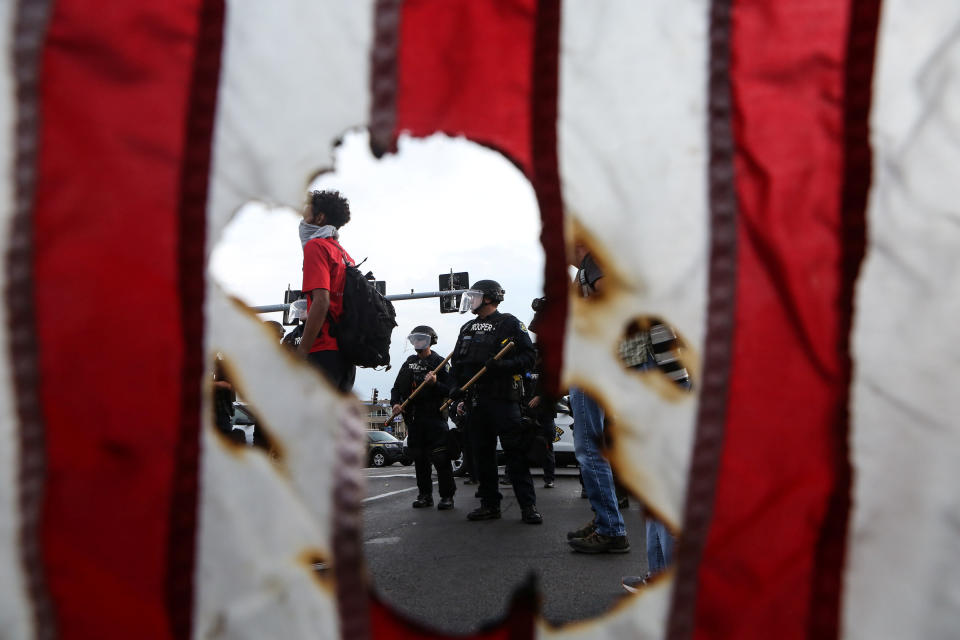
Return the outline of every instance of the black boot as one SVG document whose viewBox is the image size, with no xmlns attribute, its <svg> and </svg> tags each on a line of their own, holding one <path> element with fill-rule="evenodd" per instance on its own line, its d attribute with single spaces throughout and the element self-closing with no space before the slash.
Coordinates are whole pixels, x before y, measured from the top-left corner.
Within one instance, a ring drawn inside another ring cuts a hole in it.
<svg viewBox="0 0 960 640">
<path fill-rule="evenodd" d="M 480 506 L 472 511 L 467 515 L 467 519 L 473 521 L 483 520 L 498 519 L 502 516 L 499 507 Z"/>
<path fill-rule="evenodd" d="M 522 508 L 522 521 L 527 524 L 542 524 L 543 520 L 542 516 L 538 511 L 535 505 Z"/>
<path fill-rule="evenodd" d="M 441 498 L 437 506 L 437 510 L 449 510 L 454 508 L 454 501 L 452 497 L 448 497 L 444 498 Z"/>
<path fill-rule="evenodd" d="M 432 496 L 428 496 L 420 495 L 412 504 L 413 508 L 423 508 L 432 507 L 434 503 L 433 502 Z"/>
</svg>

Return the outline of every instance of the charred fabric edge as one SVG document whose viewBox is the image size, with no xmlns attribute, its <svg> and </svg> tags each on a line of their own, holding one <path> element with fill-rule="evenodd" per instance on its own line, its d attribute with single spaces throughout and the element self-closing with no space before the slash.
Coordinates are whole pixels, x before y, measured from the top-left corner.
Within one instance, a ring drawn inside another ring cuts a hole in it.
<svg viewBox="0 0 960 640">
<path fill-rule="evenodd" d="M 225 11 L 224 0 L 202 0 L 199 12 L 196 46 L 187 111 L 183 161 L 181 168 L 178 214 L 179 291 L 183 354 L 181 377 L 181 407 L 173 474 L 166 586 L 167 610 L 173 637 L 188 638 L 192 636 L 199 475 L 202 375 L 204 369 L 203 340 L 204 327 L 203 316 L 205 284 L 204 267 L 206 212 L 214 123 L 219 82 Z"/>
<path fill-rule="evenodd" d="M 347 640 L 367 640 L 370 636 L 370 608 L 369 593 L 363 556 L 362 533 L 363 462 L 366 438 L 365 426 L 355 408 L 340 409 L 340 425 L 336 445 L 336 457 L 338 461 L 334 477 L 332 522 L 333 536 L 333 567 L 336 584 L 337 603 L 340 620 L 341 637 Z"/>
<path fill-rule="evenodd" d="M 375 157 L 380 158 L 386 153 L 396 151 L 396 141 L 394 131 L 396 124 L 396 102 L 398 82 L 398 52 L 402 11 L 402 0 L 377 0 L 374 12 L 374 42 L 371 53 L 371 69 L 370 82 L 371 96 L 370 135 L 369 142 L 371 151 Z"/>
<path fill-rule="evenodd" d="M 869 140 L 869 118 L 871 109 L 875 55 L 881 5 L 881 0 L 852 0 L 846 53 L 844 87 L 844 172 L 841 199 L 841 278 L 838 305 L 839 319 L 837 353 L 841 355 L 838 382 L 846 392 L 837 404 L 834 422 L 832 449 L 834 453 L 835 481 L 815 552 L 815 571 L 812 588 L 811 616 L 807 634 L 810 639 L 835 638 L 840 635 L 842 583 L 851 501 L 852 470 L 849 455 L 849 394 L 852 376 L 852 362 L 850 349 L 855 287 L 865 253 L 866 237 L 866 212 L 872 175 L 872 152 Z"/>
<path fill-rule="evenodd" d="M 559 85 L 560 0 L 538 0 L 537 7 L 533 50 L 531 106 L 532 181 L 538 202 L 542 221 L 541 242 L 545 250 L 544 291 L 547 302 L 543 317 L 539 322 L 544 329 L 537 337 L 538 344 L 543 348 L 545 381 L 547 388 L 555 391 L 559 389 L 568 302 L 568 282 L 562 196 L 559 170 L 557 129 Z"/>
<path fill-rule="evenodd" d="M 13 51 L 15 63 L 16 105 L 14 177 L 16 199 L 11 223 L 6 268 L 9 279 L 5 295 L 9 320 L 9 351 L 11 355 L 13 383 L 19 430 L 19 503 L 21 518 L 19 545 L 22 564 L 32 608 L 36 637 L 44 640 L 56 636 L 54 609 L 47 585 L 40 541 L 40 519 L 43 505 L 46 471 L 46 433 L 39 401 L 39 354 L 34 327 L 28 322 L 14 322 L 13 318 L 30 317 L 35 292 L 33 276 L 33 204 L 36 187 L 41 109 L 39 90 L 42 53 L 51 13 L 50 0 L 21 0 L 16 7 Z"/>
<path fill-rule="evenodd" d="M 717 475 L 723 446 L 728 397 L 728 378 L 731 366 L 733 326 L 736 293 L 737 239 L 737 204 L 735 186 L 732 102 L 730 80 L 731 22 L 731 0 L 714 0 L 711 5 L 708 132 L 710 149 L 709 184 L 710 222 L 711 236 L 707 320 L 703 381 L 699 402 L 697 426 L 689 474 L 682 530 L 678 547 L 675 582 L 666 636 L 672 640 L 690 639 L 694 627 L 699 569 L 713 513 Z"/>
</svg>

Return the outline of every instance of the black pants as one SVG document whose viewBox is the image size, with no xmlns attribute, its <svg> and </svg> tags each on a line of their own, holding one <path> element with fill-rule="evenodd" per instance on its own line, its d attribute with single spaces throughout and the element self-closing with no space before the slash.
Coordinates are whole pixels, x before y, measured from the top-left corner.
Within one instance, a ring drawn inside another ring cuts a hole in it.
<svg viewBox="0 0 960 640">
<path fill-rule="evenodd" d="M 475 480 L 477 477 L 476 466 L 476 461 L 470 427 L 469 424 L 469 419 L 466 419 L 460 427 L 462 435 L 463 471 L 460 475 L 465 475 Z"/>
<path fill-rule="evenodd" d="M 452 498 L 456 491 L 456 485 L 453 476 L 452 466 L 445 447 L 435 449 L 427 448 L 415 448 L 410 450 L 413 455 L 419 496 L 432 496 L 432 485 L 431 464 L 437 473 L 439 494 L 441 498 Z"/>
<path fill-rule="evenodd" d="M 506 462 L 506 472 L 521 507 L 535 506 L 536 498 L 526 453 L 529 444 L 521 427 L 519 402 L 481 396 L 473 401 L 469 414 L 469 433 L 473 446 L 480 497 L 482 506 L 499 507 L 502 496 L 498 489 L 498 474 L 496 458 L 496 442 L 499 435 Z"/>
<path fill-rule="evenodd" d="M 432 496 L 432 488 L 431 465 L 435 468 L 437 473 L 439 494 L 441 498 L 452 498 L 456 490 L 452 467 L 447 446 L 447 425 L 440 416 L 433 418 L 414 418 L 408 425 L 408 437 L 409 449 L 414 461 L 419 496 Z"/>
<path fill-rule="evenodd" d="M 548 415 L 540 417 L 540 425 L 541 433 L 546 443 L 546 451 L 542 465 L 543 473 L 545 482 L 551 482 L 555 480 L 555 457 L 553 447 L 554 438 L 556 437 L 556 430 L 554 418 Z"/>
<path fill-rule="evenodd" d="M 318 351 L 309 353 L 306 360 L 321 372 L 334 387 L 345 393 L 352 391 L 356 373 L 356 367 L 343 359 L 339 351 Z"/>
</svg>

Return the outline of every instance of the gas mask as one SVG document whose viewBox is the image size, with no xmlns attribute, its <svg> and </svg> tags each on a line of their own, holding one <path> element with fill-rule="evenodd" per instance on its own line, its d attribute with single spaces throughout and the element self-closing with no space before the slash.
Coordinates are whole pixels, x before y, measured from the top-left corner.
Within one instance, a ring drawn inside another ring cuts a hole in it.
<svg viewBox="0 0 960 640">
<path fill-rule="evenodd" d="M 463 314 L 469 311 L 475 310 L 481 306 L 483 302 L 484 292 L 473 290 L 467 290 L 462 296 L 459 309 L 459 313 Z"/>
<path fill-rule="evenodd" d="M 416 351 L 423 351 L 430 347 L 431 337 L 429 334 L 421 333 L 412 333 L 408 336 L 408 340 Z"/>
</svg>

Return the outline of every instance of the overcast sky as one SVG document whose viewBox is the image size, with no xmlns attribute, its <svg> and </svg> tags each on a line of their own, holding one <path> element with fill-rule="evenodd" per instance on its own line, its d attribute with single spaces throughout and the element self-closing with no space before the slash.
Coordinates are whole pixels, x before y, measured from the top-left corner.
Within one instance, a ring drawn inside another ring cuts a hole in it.
<svg viewBox="0 0 960 640">
<path fill-rule="evenodd" d="M 387 294 L 437 290 L 439 274 L 468 270 L 471 282 L 484 278 L 497 280 L 507 292 L 499 310 L 512 313 L 526 324 L 532 318 L 531 301 L 542 293 L 543 253 L 539 242 L 540 220 L 532 187 L 519 170 L 498 153 L 469 142 L 438 135 L 425 139 L 401 138 L 398 154 L 377 160 L 369 152 L 366 133 L 347 134 L 336 155 L 336 170 L 317 179 L 312 188 L 337 188 L 350 200 L 352 220 L 342 228 L 340 242 L 356 262 L 368 259 L 360 268 L 387 282 Z M 291 209 L 266 207 L 255 202 L 244 207 L 230 224 L 211 258 L 211 273 L 227 291 L 251 305 L 280 304 L 287 285 L 299 290 L 302 280 L 302 253 L 297 234 L 299 214 Z M 438 298 L 394 302 L 398 324 L 391 345 L 391 371 L 358 370 L 355 391 L 361 399 L 369 399 L 373 388 L 379 388 L 381 398 L 388 397 L 400 363 L 413 352 L 405 336 L 418 324 L 430 324 L 440 336 L 436 351 L 445 357 L 453 347 L 460 326 L 472 315 L 440 314 Z"/>
</svg>

